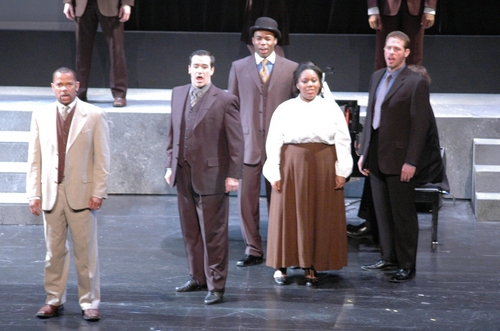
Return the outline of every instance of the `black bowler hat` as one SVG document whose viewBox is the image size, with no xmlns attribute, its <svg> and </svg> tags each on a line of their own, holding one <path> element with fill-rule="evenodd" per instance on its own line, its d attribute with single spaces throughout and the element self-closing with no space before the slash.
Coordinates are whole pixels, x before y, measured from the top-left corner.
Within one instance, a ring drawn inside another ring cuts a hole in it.
<svg viewBox="0 0 500 331">
<path fill-rule="evenodd" d="M 260 17 L 255 21 L 255 25 L 251 27 L 250 28 L 250 33 L 252 37 L 254 33 L 254 32 L 258 30 L 263 30 L 272 32 L 276 38 L 281 38 L 281 34 L 278 28 L 278 24 L 277 23 L 274 19 L 267 17 Z"/>
</svg>

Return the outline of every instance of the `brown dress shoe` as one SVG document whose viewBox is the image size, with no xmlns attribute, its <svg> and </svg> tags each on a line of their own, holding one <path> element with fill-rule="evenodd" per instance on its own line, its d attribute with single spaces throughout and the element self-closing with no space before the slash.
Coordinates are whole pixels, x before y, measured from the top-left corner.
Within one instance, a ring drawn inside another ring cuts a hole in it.
<svg viewBox="0 0 500 331">
<path fill-rule="evenodd" d="M 83 319 L 87 320 L 88 321 L 98 321 L 100 318 L 100 314 L 98 309 L 88 309 L 83 311 L 82 310 Z"/>
<path fill-rule="evenodd" d="M 116 107 L 125 107 L 126 105 L 126 99 L 124 98 L 118 97 L 114 99 L 113 106 Z"/>
<path fill-rule="evenodd" d="M 63 305 L 57 306 L 52 305 L 48 304 L 45 304 L 36 314 L 37 317 L 42 318 L 49 318 L 53 317 L 58 316 L 60 312 L 64 309 Z"/>
</svg>

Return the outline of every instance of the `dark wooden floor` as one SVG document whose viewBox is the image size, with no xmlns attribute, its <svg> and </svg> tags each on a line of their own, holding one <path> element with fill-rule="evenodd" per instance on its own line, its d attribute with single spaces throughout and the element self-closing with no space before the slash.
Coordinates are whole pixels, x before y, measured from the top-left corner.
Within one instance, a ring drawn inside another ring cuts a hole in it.
<svg viewBox="0 0 500 331">
<path fill-rule="evenodd" d="M 293 270 L 294 283 L 281 288 L 272 282 L 273 270 L 263 265 L 239 269 L 234 265 L 244 251 L 235 208 L 235 198 L 231 197 L 230 244 L 230 269 L 224 303 L 211 306 L 203 305 L 204 292 L 176 294 L 173 288 L 187 280 L 188 275 L 174 196 L 111 196 L 99 214 L 99 239 L 102 299 L 101 308 L 102 319 L 98 322 L 87 322 L 82 319 L 77 300 L 73 260 L 68 288 L 68 299 L 62 316 L 42 321 L 34 315 L 45 299 L 42 283 L 45 251 L 42 226 L 0 226 L 0 299 L 3 303 L 0 310 L 0 331 L 131 330 L 180 330 L 435 330 L 500 330 L 500 262 L 500 223 L 480 223 L 475 221 L 469 201 L 445 201 L 439 215 L 439 247 L 431 250 L 431 229 L 430 214 L 420 214 L 420 229 L 417 274 L 415 280 L 400 284 L 389 283 L 385 275 L 360 270 L 360 265 L 376 261 L 380 257 L 377 248 L 367 242 L 349 241 L 349 266 L 339 271 L 322 272 L 320 288 L 306 288 L 302 283 L 302 271 Z M 348 221 L 356 224 L 358 203 L 348 205 Z M 267 220 L 264 215 L 262 234 L 267 233 Z"/>
</svg>

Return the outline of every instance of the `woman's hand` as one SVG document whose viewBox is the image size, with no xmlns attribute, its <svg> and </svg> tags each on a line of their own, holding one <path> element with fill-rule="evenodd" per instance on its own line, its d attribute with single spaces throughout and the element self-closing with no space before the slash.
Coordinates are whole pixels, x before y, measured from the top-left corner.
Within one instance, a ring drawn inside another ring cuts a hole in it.
<svg viewBox="0 0 500 331">
<path fill-rule="evenodd" d="M 272 183 L 272 187 L 277 193 L 281 193 L 281 180 L 277 180 L 279 181 L 276 181 Z"/>
<path fill-rule="evenodd" d="M 343 188 L 346 182 L 346 178 L 345 178 L 341 176 L 336 176 L 335 181 L 335 185 L 334 189 L 338 190 Z"/>
</svg>

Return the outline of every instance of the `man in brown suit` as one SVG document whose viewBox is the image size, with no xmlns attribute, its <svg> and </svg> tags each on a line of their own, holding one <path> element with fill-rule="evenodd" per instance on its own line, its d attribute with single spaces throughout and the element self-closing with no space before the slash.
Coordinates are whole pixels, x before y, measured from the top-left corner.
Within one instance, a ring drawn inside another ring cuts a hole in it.
<svg viewBox="0 0 500 331">
<path fill-rule="evenodd" d="M 205 304 L 213 304 L 222 302 L 228 270 L 228 228 L 229 192 L 237 190 L 238 180 L 242 175 L 244 144 L 239 111 L 238 98 L 218 88 L 211 83 L 211 77 L 214 72 L 214 58 L 208 51 L 200 50 L 191 53 L 188 71 L 191 76 L 191 84 L 173 88 L 172 92 L 170 126 L 167 142 L 167 171 L 165 177 L 168 184 L 177 187 L 178 205 L 189 270 L 191 277 L 184 285 L 176 288 L 176 292 L 186 292 L 200 290 L 208 287 L 209 292 L 205 298 Z"/>
<path fill-rule="evenodd" d="M 367 0 L 369 20 L 369 24 L 371 28 L 376 30 L 376 42 L 375 71 L 386 66 L 384 58 L 384 48 L 386 36 L 391 32 L 398 30 L 407 34 L 410 39 L 410 43 L 409 48 L 411 51 L 407 59 L 407 64 L 413 64 L 422 65 L 423 53 L 423 44 L 424 30 L 433 26 L 435 19 L 437 0 Z"/>
<path fill-rule="evenodd" d="M 42 210 L 47 253 L 44 274 L 44 285 L 47 296 L 46 303 L 36 314 L 41 318 L 50 318 L 58 315 L 66 300 L 66 287 L 69 270 L 69 247 L 67 242 L 68 228 L 71 233 L 77 274 L 79 303 L 85 320 L 99 320 L 100 289 L 98 256 L 96 211 L 101 207 L 103 199 L 107 197 L 107 181 L 109 174 L 110 162 L 109 130 L 105 112 L 97 107 L 79 100 L 76 95 L 79 85 L 72 70 L 64 67 L 54 71 L 52 87 L 57 102 L 44 109 L 35 110 L 32 116 L 28 158 L 27 191 L 31 213 L 38 216 Z"/>
<path fill-rule="evenodd" d="M 246 245 L 245 256 L 235 264 L 241 267 L 262 263 L 264 253 L 262 247 L 260 232 L 259 202 L 262 170 L 265 159 L 265 142 L 272 114 L 278 105 L 294 96 L 293 74 L 298 64 L 276 54 L 274 49 L 281 34 L 275 20 L 267 17 L 260 17 L 250 29 L 255 53 L 247 57 L 233 62 L 229 76 L 228 91 L 238 97 L 240 102 L 240 110 L 245 144 L 243 177 L 240 181 L 239 194 L 239 209 L 242 234 Z M 270 190 L 270 184 L 266 181 L 266 191 L 269 205 Z"/>
<path fill-rule="evenodd" d="M 125 55 L 124 46 L 124 23 L 130 18 L 131 8 L 134 4 L 134 0 L 63 0 L 64 4 L 64 13 L 67 18 L 76 22 L 76 66 L 77 78 L 80 83 L 80 88 L 78 92 L 78 98 L 86 102 L 91 65 L 93 46 L 98 24 L 100 24 L 104 35 L 107 41 L 110 58 L 110 82 L 112 94 L 114 99 L 113 106 L 118 107 L 122 107 L 126 106 L 126 96 L 128 84 Z"/>
</svg>

